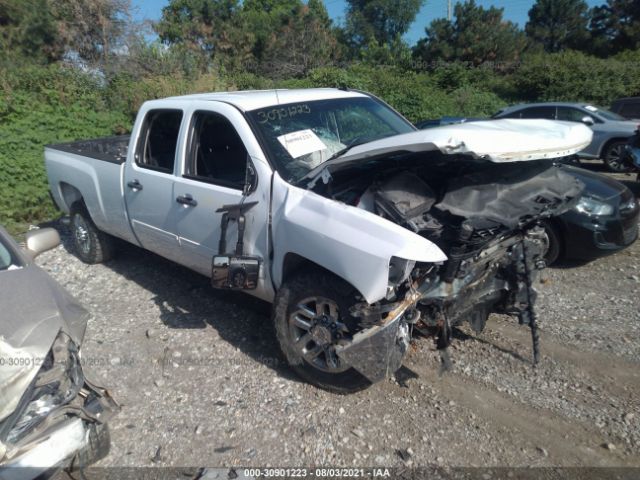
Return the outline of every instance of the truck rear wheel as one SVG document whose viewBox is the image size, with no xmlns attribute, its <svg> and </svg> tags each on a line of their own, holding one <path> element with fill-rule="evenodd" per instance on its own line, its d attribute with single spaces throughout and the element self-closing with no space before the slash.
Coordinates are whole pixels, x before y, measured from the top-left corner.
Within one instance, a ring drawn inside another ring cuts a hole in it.
<svg viewBox="0 0 640 480">
<path fill-rule="evenodd" d="M 114 248 L 112 237 L 98 229 L 92 220 L 85 206 L 82 202 L 75 202 L 70 209 L 72 237 L 75 252 L 79 259 L 86 263 L 91 264 L 101 263 L 110 259 L 112 256 Z"/>
<path fill-rule="evenodd" d="M 274 303 L 273 317 L 278 342 L 282 351 L 292 368 L 305 380 L 323 389 L 342 394 L 355 392 L 369 387 L 372 383 L 336 355 L 335 347 L 340 340 L 352 336 L 358 329 L 358 319 L 350 315 L 349 308 L 357 302 L 355 289 L 338 277 L 322 271 L 314 271 L 297 275 L 284 283 L 279 290 Z"/>
</svg>

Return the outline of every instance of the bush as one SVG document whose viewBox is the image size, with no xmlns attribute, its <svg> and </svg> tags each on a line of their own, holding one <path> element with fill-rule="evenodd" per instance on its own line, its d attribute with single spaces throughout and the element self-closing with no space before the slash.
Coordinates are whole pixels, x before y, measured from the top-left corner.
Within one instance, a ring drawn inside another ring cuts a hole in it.
<svg viewBox="0 0 640 480">
<path fill-rule="evenodd" d="M 28 67 L 10 72 L 0 72 L 0 222 L 14 232 L 25 229 L 28 224 L 53 217 L 57 212 L 49 197 L 47 180 L 43 159 L 43 148 L 45 144 L 109 135 L 129 129 L 129 119 L 121 113 L 108 109 L 102 95 L 103 88 L 99 79 L 64 67 L 51 66 L 47 67 Z"/>
<path fill-rule="evenodd" d="M 528 101 L 578 101 L 589 102 L 606 107 L 616 98 L 640 92 L 640 63 L 637 58 L 640 54 L 628 53 L 615 58 L 604 59 L 593 57 L 577 51 L 566 51 L 554 54 L 539 54 L 528 57 L 513 76 L 513 82 L 522 99 Z"/>
</svg>

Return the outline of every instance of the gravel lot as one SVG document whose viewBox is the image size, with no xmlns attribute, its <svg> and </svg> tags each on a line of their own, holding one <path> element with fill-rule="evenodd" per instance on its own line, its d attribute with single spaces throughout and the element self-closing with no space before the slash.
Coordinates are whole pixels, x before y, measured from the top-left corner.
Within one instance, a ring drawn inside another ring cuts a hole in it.
<svg viewBox="0 0 640 480">
<path fill-rule="evenodd" d="M 538 287 L 542 354 L 540 367 L 532 368 L 530 333 L 510 318 L 493 315 L 483 335 L 461 330 L 451 351 L 454 370 L 439 376 L 439 359 L 431 340 L 417 339 L 401 371 L 394 378 L 354 395 L 338 397 L 299 381 L 281 360 L 269 323 L 269 306 L 247 296 L 211 291 L 207 279 L 141 249 L 126 245 L 115 260 L 103 265 L 87 266 L 71 255 L 67 236 L 64 245 L 39 257 L 37 262 L 93 312 L 83 348 L 85 363 L 92 364 L 95 378 L 110 388 L 123 409 L 111 422 L 112 452 L 101 464 L 107 466 L 405 466 L 640 466 L 640 301 L 636 295 L 640 278 L 640 243 L 615 255 L 584 265 L 568 265 L 544 271 Z"/>
</svg>

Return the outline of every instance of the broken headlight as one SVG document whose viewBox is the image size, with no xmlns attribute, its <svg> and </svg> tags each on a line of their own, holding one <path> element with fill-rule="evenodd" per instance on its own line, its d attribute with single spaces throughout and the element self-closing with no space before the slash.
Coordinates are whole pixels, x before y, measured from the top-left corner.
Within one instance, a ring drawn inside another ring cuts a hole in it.
<svg viewBox="0 0 640 480">
<path fill-rule="evenodd" d="M 577 212 L 593 216 L 604 216 L 613 214 L 614 210 L 613 206 L 593 197 L 587 196 L 582 196 L 574 208 Z"/>
<path fill-rule="evenodd" d="M 28 397 L 21 402 L 19 415 L 6 438 L 6 443 L 16 443 L 26 436 L 48 416 L 57 409 L 71 402 L 78 394 L 84 383 L 78 348 L 72 340 L 66 334 L 61 332 L 57 337 L 31 387 L 27 392 Z"/>
<path fill-rule="evenodd" d="M 398 286 L 408 279 L 412 271 L 415 266 L 416 262 L 412 260 L 408 260 L 397 257 L 392 257 L 389 264 L 389 273 L 388 280 L 390 286 L 396 287 Z"/>
</svg>

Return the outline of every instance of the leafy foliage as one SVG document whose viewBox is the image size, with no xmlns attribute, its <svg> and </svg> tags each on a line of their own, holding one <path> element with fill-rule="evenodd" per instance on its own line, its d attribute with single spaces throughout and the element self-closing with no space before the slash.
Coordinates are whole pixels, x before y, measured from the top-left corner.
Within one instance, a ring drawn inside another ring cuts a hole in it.
<svg viewBox="0 0 640 480">
<path fill-rule="evenodd" d="M 606 4 L 596 7 L 592 11 L 591 27 L 592 43 L 590 47 L 591 51 L 603 57 L 626 50 L 640 49 L 640 0 L 607 0 Z"/>
<path fill-rule="evenodd" d="M 474 0 L 467 0 L 461 3 L 457 3 L 454 10 L 456 20 L 436 19 L 425 29 L 426 37 L 418 42 L 414 51 L 415 57 L 427 62 L 435 60 L 446 61 L 462 61 L 477 66 L 487 62 L 514 62 L 518 61 L 526 43 L 525 37 L 514 23 L 502 20 L 503 9 L 492 7 L 486 9 L 476 4 Z"/>
<path fill-rule="evenodd" d="M 61 49 L 55 45 L 57 31 L 54 19 L 47 7 L 46 0 L 0 0 L 0 64 L 8 65 L 17 63 L 27 58 L 36 63 L 54 60 L 60 57 L 62 53 Z"/>
<path fill-rule="evenodd" d="M 1 86 L 0 97 L 0 223 L 15 231 L 27 223 L 51 217 L 55 212 L 55 208 L 49 198 L 47 180 L 43 159 L 43 146 L 49 143 L 108 135 L 125 130 L 129 127 L 129 120 L 123 115 L 108 109 L 102 96 L 99 82 L 87 75 L 55 65 L 47 68 L 31 67 L 0 73 Z"/>
<path fill-rule="evenodd" d="M 589 10 L 585 0 L 537 0 L 529 12 L 529 20 L 525 27 L 526 34 L 534 42 L 542 44 L 546 52 L 557 52 L 564 49 L 576 49 L 584 47 L 589 38 L 588 26 L 589 20 Z"/>
<path fill-rule="evenodd" d="M 345 31 L 349 42 L 353 48 L 359 48 L 366 47 L 373 41 L 379 45 L 390 44 L 408 31 L 422 5 L 425 0 L 347 0 L 347 14 Z"/>
<path fill-rule="evenodd" d="M 550 55 L 536 54 L 527 59 L 513 76 L 513 82 L 522 99 L 532 101 L 586 101 L 601 105 L 608 105 L 613 99 L 640 93 L 640 62 L 627 60 L 631 57 L 612 58 L 607 60 L 596 58 L 577 51 L 566 51 Z"/>
</svg>

